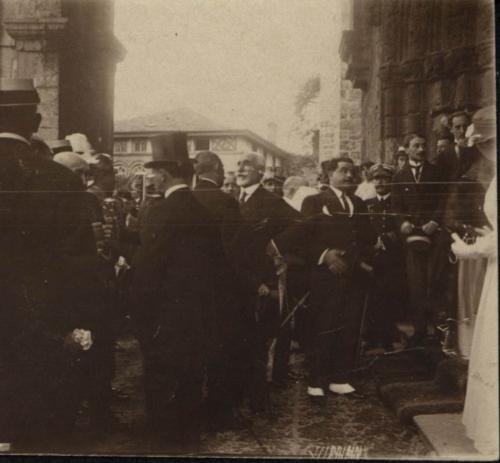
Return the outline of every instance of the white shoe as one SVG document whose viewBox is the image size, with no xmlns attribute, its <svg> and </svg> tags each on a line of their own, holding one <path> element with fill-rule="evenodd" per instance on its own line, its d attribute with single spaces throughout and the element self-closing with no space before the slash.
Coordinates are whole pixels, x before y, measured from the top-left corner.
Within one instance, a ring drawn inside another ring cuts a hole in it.
<svg viewBox="0 0 500 463">
<path fill-rule="evenodd" d="M 353 388 L 350 384 L 346 383 L 344 384 L 330 383 L 329 386 L 329 390 L 334 393 L 343 395 L 344 394 L 348 394 L 354 392 L 355 392 L 355 388 Z"/>
<path fill-rule="evenodd" d="M 322 388 L 318 387 L 309 387 L 309 385 L 307 389 L 307 393 L 309 396 L 316 397 L 324 397 L 325 395 L 324 391 Z"/>
</svg>

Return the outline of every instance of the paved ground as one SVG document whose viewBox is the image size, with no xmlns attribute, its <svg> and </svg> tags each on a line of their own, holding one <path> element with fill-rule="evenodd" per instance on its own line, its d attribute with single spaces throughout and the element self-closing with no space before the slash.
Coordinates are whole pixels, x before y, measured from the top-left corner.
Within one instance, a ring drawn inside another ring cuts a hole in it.
<svg viewBox="0 0 500 463">
<path fill-rule="evenodd" d="M 254 417 L 251 428 L 240 431 L 203 435 L 203 453 L 211 455 L 244 456 L 274 456 L 332 458 L 379 457 L 422 458 L 428 455 L 425 445 L 414 429 L 402 425 L 380 401 L 376 393 L 374 384 L 369 378 L 359 384 L 367 395 L 367 399 L 361 402 L 342 398 L 330 398 L 324 410 L 310 405 L 305 392 L 306 386 L 303 380 L 292 382 L 286 390 L 272 392 L 272 400 L 274 407 L 273 417 Z M 141 455 L 147 452 L 142 432 L 145 419 L 141 380 L 142 366 L 140 351 L 137 343 L 132 337 L 120 341 L 121 348 L 117 353 L 117 377 L 114 384 L 122 394 L 115 397 L 113 410 L 119 424 L 114 430 L 105 436 L 98 436 L 90 440 L 84 425 L 81 431 L 81 453 Z M 303 372 L 301 355 L 292 359 L 293 367 L 296 372 Z M 245 416 L 252 417 L 248 411 L 243 410 Z"/>
</svg>

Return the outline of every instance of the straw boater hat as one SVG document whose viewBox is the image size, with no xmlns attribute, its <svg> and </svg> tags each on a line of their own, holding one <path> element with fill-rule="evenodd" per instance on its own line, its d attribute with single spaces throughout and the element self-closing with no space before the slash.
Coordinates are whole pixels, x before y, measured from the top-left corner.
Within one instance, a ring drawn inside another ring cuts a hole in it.
<svg viewBox="0 0 500 463">
<path fill-rule="evenodd" d="M 13 107 L 32 106 L 36 106 L 41 102 L 37 91 L 36 90 L 32 79 L 16 79 L 0 78 L 0 107 Z"/>
<path fill-rule="evenodd" d="M 56 162 L 64 166 L 73 171 L 89 171 L 89 166 L 85 160 L 79 155 L 75 153 L 70 151 L 60 152 L 56 154 L 53 159 Z"/>
<path fill-rule="evenodd" d="M 63 139 L 60 139 L 56 140 L 51 140 L 47 142 L 47 144 L 54 154 L 56 154 L 60 152 L 65 152 L 72 151 L 72 147 L 70 142 L 68 141 L 70 140 Z"/>
</svg>

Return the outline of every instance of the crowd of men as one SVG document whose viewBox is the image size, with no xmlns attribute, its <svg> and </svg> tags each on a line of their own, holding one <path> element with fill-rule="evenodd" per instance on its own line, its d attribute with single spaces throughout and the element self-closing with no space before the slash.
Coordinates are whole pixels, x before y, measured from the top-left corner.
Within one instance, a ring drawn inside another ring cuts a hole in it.
<svg viewBox="0 0 500 463">
<path fill-rule="evenodd" d="M 361 184 L 353 160 L 344 156 L 323 163 L 317 186 L 299 176 L 266 178 L 264 157 L 253 152 L 240 157 L 236 174 L 226 176 L 220 157 L 206 150 L 189 159 L 185 133 L 172 133 L 153 137 L 153 160 L 147 163 L 155 193 L 138 207 L 130 192 L 112 192 L 112 158 L 80 147 L 81 136 L 46 142 L 35 136 L 41 119 L 37 112 L 39 98 L 30 80 L 0 80 L 0 181 L 1 259 L 0 291 L 3 303 L 0 315 L 0 442 L 9 442 L 14 450 L 52 450 L 67 441 L 82 402 L 87 403 L 95 427 L 105 432 L 109 423 L 116 342 L 126 318 L 140 344 L 144 362 L 144 386 L 151 450 L 156 453 L 193 452 L 199 447 L 201 429 L 220 430 L 246 425 L 238 410 L 247 400 L 253 413 L 263 413 L 269 408 L 269 387 L 285 387 L 293 374 L 289 369 L 290 348 L 305 351 L 308 369 L 308 394 L 313 404 L 323 404 L 328 393 L 363 401 L 363 391 L 356 389 L 352 379 L 363 349 L 422 346 L 433 337 L 435 325 L 454 315 L 457 273 L 449 259 L 451 232 L 470 237 L 488 223 L 482 211 L 485 187 L 494 170 L 467 141 L 468 113 L 453 114 L 432 148 L 420 134 L 408 134 L 393 163 L 363 164 Z M 406 339 L 396 328 L 397 321 L 411 320 L 415 333 Z"/>
</svg>

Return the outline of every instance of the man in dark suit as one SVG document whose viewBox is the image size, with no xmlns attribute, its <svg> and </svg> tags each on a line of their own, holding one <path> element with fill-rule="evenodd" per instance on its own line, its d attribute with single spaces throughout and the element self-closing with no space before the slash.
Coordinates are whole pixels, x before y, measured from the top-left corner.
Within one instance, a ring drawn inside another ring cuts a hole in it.
<svg viewBox="0 0 500 463">
<path fill-rule="evenodd" d="M 0 239 L 0 293 L 2 297 L 2 308 L 0 312 L 0 369 L 3 373 L 0 382 L 0 434 L 3 440 L 12 443 L 16 451 L 58 451 L 64 442 L 63 436 L 73 426 L 79 404 L 79 361 L 92 346 L 98 319 L 99 300 L 95 297 L 97 255 L 91 227 L 82 198 L 82 187 L 77 176 L 61 165 L 38 156 L 31 146 L 29 140 L 33 132 L 37 131 L 41 118 L 37 111 L 39 97 L 30 79 L 0 79 L 0 227 L 2 231 Z M 85 329 L 87 342 L 83 346 L 83 333 L 77 329 Z"/>
<path fill-rule="evenodd" d="M 325 170 L 328 174 L 330 187 L 315 195 L 307 197 L 304 201 L 302 211 L 308 218 L 301 223 L 291 227 L 275 239 L 276 246 L 282 254 L 289 252 L 301 256 L 310 268 L 310 291 L 307 348 L 309 367 L 309 381 L 308 394 L 314 402 L 324 402 L 326 387 L 333 394 L 344 395 L 351 398 L 363 397 L 351 384 L 359 344 L 360 326 L 367 285 L 367 275 L 370 268 L 364 262 L 365 253 L 369 253 L 376 239 L 371 227 L 366 207 L 361 199 L 352 195 L 354 162 L 349 158 L 334 158 L 325 166 Z"/>
<path fill-rule="evenodd" d="M 432 254 L 436 245 L 435 236 L 441 225 L 443 213 L 445 195 L 439 169 L 426 161 L 425 139 L 417 134 L 409 134 L 404 141 L 409 157 L 409 162 L 407 166 L 396 173 L 393 179 L 392 198 L 393 211 L 398 214 L 398 221 L 399 231 L 405 241 L 406 265 L 410 303 L 410 308 L 415 330 L 412 343 L 418 345 L 427 337 L 427 325 L 431 321 L 430 306 L 430 292 L 433 275 L 433 263 Z"/>
<path fill-rule="evenodd" d="M 238 164 L 237 181 L 240 191 L 239 201 L 242 224 L 233 242 L 233 259 L 241 285 L 241 293 L 245 304 L 249 339 L 253 339 L 252 346 L 252 379 L 248 389 L 253 410 L 259 412 L 264 411 L 267 398 L 266 372 L 269 379 L 269 349 L 272 338 L 276 336 L 280 321 L 278 281 L 272 260 L 266 253 L 266 248 L 271 239 L 286 228 L 290 220 L 289 206 L 280 198 L 264 189 L 261 184 L 265 168 L 264 157 L 254 152 L 241 157 Z"/>
<path fill-rule="evenodd" d="M 212 215 L 224 248 L 218 251 L 219 261 L 213 270 L 217 276 L 215 280 L 218 286 L 216 293 L 215 312 L 216 317 L 215 348 L 207 367 L 207 387 L 208 391 L 206 407 L 207 427 L 213 431 L 241 426 L 242 421 L 238 416 L 237 407 L 242 398 L 243 387 L 246 380 L 247 367 L 244 357 L 249 348 L 244 343 L 244 321 L 234 269 L 231 263 L 231 244 L 241 221 L 238 202 L 231 196 L 220 189 L 224 178 L 224 170 L 222 162 L 216 154 L 209 151 L 203 151 L 196 154 L 195 172 L 197 177 L 194 196 Z"/>
<path fill-rule="evenodd" d="M 470 117 L 465 111 L 460 111 L 452 114 L 449 118 L 449 128 L 443 128 L 440 132 L 438 142 L 448 139 L 450 140 L 450 144 L 449 148 L 444 150 L 438 156 L 436 165 L 440 171 L 441 176 L 443 181 L 453 183 L 465 173 L 481 156 L 477 149 L 473 146 L 467 146 L 466 131 L 471 122 Z"/>
<path fill-rule="evenodd" d="M 366 336 L 368 343 L 375 347 L 380 345 L 387 350 L 393 350 L 393 342 L 397 340 L 395 324 L 398 320 L 401 313 L 401 308 L 405 304 L 406 286 L 403 248 L 399 233 L 398 221 L 392 212 L 391 179 L 396 169 L 387 164 L 378 163 L 371 167 L 370 172 L 376 191 L 376 197 L 366 201 L 372 227 L 377 235 L 377 241 L 373 261 L 373 285 L 370 296 L 367 314 L 367 331 Z"/>
<path fill-rule="evenodd" d="M 155 188 L 163 193 L 163 198 L 152 204 L 141 224 L 140 244 L 133 261 L 134 272 L 133 281 L 134 309 L 132 313 L 143 353 L 145 369 L 144 378 L 147 416 L 152 438 L 152 451 L 158 452 L 181 453 L 197 451 L 200 435 L 200 411 L 203 375 L 213 330 L 214 317 L 212 303 L 216 295 L 213 249 L 221 245 L 209 212 L 197 201 L 188 187 L 193 174 L 193 167 L 188 157 L 185 133 L 178 132 L 153 138 L 153 161 L 144 165 L 153 169 Z"/>
</svg>

